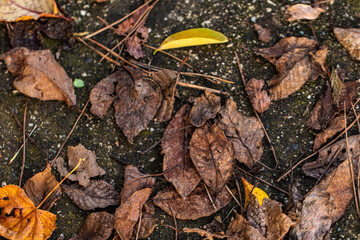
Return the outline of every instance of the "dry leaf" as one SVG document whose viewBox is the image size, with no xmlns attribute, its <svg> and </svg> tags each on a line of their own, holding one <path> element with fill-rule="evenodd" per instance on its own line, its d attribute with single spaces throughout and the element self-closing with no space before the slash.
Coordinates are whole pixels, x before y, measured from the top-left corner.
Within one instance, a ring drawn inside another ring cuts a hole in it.
<svg viewBox="0 0 360 240">
<path fill-rule="evenodd" d="M 190 141 L 190 156 L 198 173 L 207 185 L 216 192 L 219 192 L 225 185 L 232 176 L 234 168 L 234 151 L 232 143 L 226 139 L 224 132 L 220 128 L 215 125 L 210 126 L 205 125 L 195 130 Z"/>
<path fill-rule="evenodd" d="M 270 97 L 268 95 L 266 91 L 262 89 L 264 85 L 264 81 L 253 78 L 246 83 L 246 91 L 253 106 L 257 112 L 262 113 L 268 109 L 271 103 Z"/>
<path fill-rule="evenodd" d="M 343 81 L 340 78 L 335 68 L 332 71 L 331 75 L 330 80 L 332 91 L 333 100 L 338 107 L 339 103 L 341 94 L 344 87 Z"/>
<path fill-rule="evenodd" d="M 69 145 L 67 150 L 68 160 L 68 164 L 71 170 L 78 164 L 79 159 L 85 158 L 80 165 L 76 170 L 76 174 L 72 174 L 68 176 L 68 179 L 72 181 L 78 181 L 81 186 L 87 187 L 90 183 L 90 178 L 103 175 L 107 172 L 100 167 L 99 167 L 96 161 L 96 156 L 94 151 L 87 150 L 82 144 L 79 144 L 75 147 Z M 56 164 L 57 170 L 61 176 L 65 176 L 69 173 L 64 164 L 64 159 L 59 156 L 56 160 Z"/>
<path fill-rule="evenodd" d="M 349 52 L 351 56 L 358 60 L 360 60 L 360 29 L 356 28 L 349 28 L 347 29 L 334 27 L 334 32 L 338 40 Z"/>
<path fill-rule="evenodd" d="M 287 21 L 304 20 L 302 19 L 309 20 L 313 20 L 317 18 L 322 12 L 325 12 L 325 10 L 319 7 L 313 7 L 309 5 L 303 4 L 294 4 L 296 5 L 288 6 L 288 5 L 284 8 L 286 8 L 284 15 Z"/>
<path fill-rule="evenodd" d="M 330 122 L 328 127 L 316 135 L 316 137 L 314 141 L 313 151 L 314 151 L 321 147 L 327 140 L 331 138 L 338 132 L 344 129 L 345 127 L 345 122 L 346 120 L 344 116 L 342 115 L 337 117 Z"/>
<path fill-rule="evenodd" d="M 251 194 L 250 201 L 248 200 L 249 201 L 246 209 L 246 217 L 251 226 L 257 229 L 261 235 L 266 236 L 266 216 L 264 212 L 259 204 L 258 198 L 253 194 Z M 249 195 L 245 189 L 245 196 Z"/>
<path fill-rule="evenodd" d="M 81 186 L 78 184 L 66 185 L 62 185 L 62 188 L 66 195 L 80 208 L 84 210 L 93 210 L 97 208 L 104 208 L 108 206 L 118 205 L 120 202 L 119 193 L 115 190 L 113 186 L 106 182 L 101 180 L 91 180 L 89 185 L 86 187 Z"/>
<path fill-rule="evenodd" d="M 157 220 L 154 216 L 155 212 L 155 206 L 153 202 L 149 200 L 144 204 L 144 205 L 142 209 L 141 221 L 140 230 L 139 228 L 138 238 L 141 239 L 148 238 L 151 234 L 156 226 Z M 134 229 L 138 230 L 139 226 L 139 222 L 135 225 Z M 133 238 L 136 238 L 136 231 L 134 231 L 133 234 Z"/>
<path fill-rule="evenodd" d="M 204 237 L 203 240 L 213 240 L 215 236 L 215 238 L 220 238 L 220 239 L 228 237 L 225 235 L 218 234 L 216 233 L 212 233 L 202 229 L 196 228 L 183 228 L 183 230 L 182 231 L 186 233 L 196 233 L 200 235 L 202 237 Z"/>
<path fill-rule="evenodd" d="M 327 47 L 325 46 L 318 47 L 318 43 L 314 40 L 303 38 L 290 37 L 282 39 L 272 47 L 259 50 L 256 52 L 274 64 L 278 73 L 269 82 L 270 87 L 269 92 L 271 100 L 275 101 L 283 99 L 296 92 L 307 82 L 315 80 L 323 73 L 325 73 L 324 65 L 327 53 Z"/>
<path fill-rule="evenodd" d="M 236 219 L 231 222 L 226 233 L 227 237 L 228 235 L 228 240 L 240 240 L 238 239 L 247 240 L 265 240 L 267 239 L 263 236 L 261 234 L 256 228 L 252 227 L 248 221 L 242 216 L 240 214 L 236 214 Z"/>
<path fill-rule="evenodd" d="M 220 116 L 217 122 L 217 126 L 224 131 L 225 134 L 229 141 L 233 143 L 235 153 L 234 157 L 240 162 L 251 168 L 258 162 L 260 161 L 263 153 L 262 142 L 264 135 L 262 128 L 260 123 L 256 117 L 248 117 L 244 115 L 237 110 L 237 106 L 235 102 L 231 99 L 227 99 L 225 107 L 224 105 L 219 113 Z"/>
<path fill-rule="evenodd" d="M 194 105 L 191 110 L 190 115 L 191 122 L 194 126 L 199 127 L 200 127 L 205 124 L 205 122 L 209 119 L 210 119 L 214 118 L 220 109 L 221 105 L 220 104 L 220 97 L 217 96 L 208 91 L 205 91 L 205 93 L 195 99 Z"/>
<path fill-rule="evenodd" d="M 28 180 L 25 184 L 23 188 L 27 195 L 33 202 L 35 206 L 38 206 L 47 195 L 55 188 L 58 183 L 54 176 L 51 172 L 51 168 L 48 163 L 46 169 L 42 172 L 38 173 Z M 52 207 L 54 203 L 58 200 L 62 193 L 61 189 L 57 188 L 43 204 L 42 203 L 41 209 L 48 210 Z"/>
<path fill-rule="evenodd" d="M 43 100 L 54 100 L 65 101 L 68 106 L 76 105 L 76 98 L 72 81 L 67 75 L 65 71 L 57 62 L 49 50 L 32 51 L 25 48 L 15 48 L 0 56 L 0 58 L 6 62 L 8 70 L 15 76 L 14 85 L 19 91 L 26 95 Z"/>
<path fill-rule="evenodd" d="M 70 240 L 102 240 L 107 239 L 111 236 L 114 226 L 114 217 L 113 215 L 106 212 L 96 212 L 92 213 L 87 217 L 85 222 L 78 234 L 71 238 Z"/>
<path fill-rule="evenodd" d="M 4 187 L 0 188 L 0 235 L 8 239 L 18 240 L 20 239 L 27 240 L 31 240 L 35 239 L 44 240 L 50 237 L 53 231 L 56 227 L 55 223 L 56 219 L 56 215 L 46 211 L 35 208 L 35 206 L 20 187 L 13 185 L 9 185 Z"/>
<path fill-rule="evenodd" d="M 165 154 L 163 161 L 163 170 L 165 179 L 170 182 L 181 196 L 184 200 L 196 187 L 201 179 L 194 166 L 190 158 L 189 151 L 189 144 L 190 140 L 189 131 L 189 124 L 186 123 L 185 118 L 186 114 L 190 107 L 188 105 L 184 105 L 177 113 L 165 129 L 161 144 L 163 154 Z"/>
<path fill-rule="evenodd" d="M 254 26 L 254 28 L 258 35 L 259 40 L 265 43 L 268 43 L 270 40 L 270 30 L 267 28 L 265 28 L 260 25 L 255 23 Z"/>
<path fill-rule="evenodd" d="M 175 189 L 168 187 L 158 192 L 154 199 L 154 203 L 172 217 L 173 213 L 176 218 L 184 220 L 195 220 L 199 218 L 209 216 L 213 214 L 219 210 L 224 207 L 230 202 L 232 198 L 228 191 L 224 188 L 217 194 L 209 189 L 210 194 L 215 205 L 216 209 L 214 207 L 211 202 L 207 193 L 203 185 L 197 187 L 185 200 L 177 193 Z"/>
<path fill-rule="evenodd" d="M 245 200 L 244 207 L 245 209 L 247 207 L 250 200 L 250 195 L 254 195 L 259 204 L 260 208 L 262 205 L 262 203 L 265 198 L 268 198 L 269 200 L 269 196 L 262 190 L 261 189 L 254 186 L 247 181 L 242 177 L 241 178 L 241 179 L 244 185 L 245 196 Z"/>
<path fill-rule="evenodd" d="M 133 143 L 134 137 L 147 127 L 148 123 L 153 119 L 161 103 L 160 94 L 159 90 L 155 84 L 146 78 L 142 71 L 133 68 L 127 67 L 128 73 L 125 77 L 118 81 L 116 88 L 116 97 L 114 101 L 115 114 L 116 124 L 120 127 L 130 143 Z"/>
</svg>

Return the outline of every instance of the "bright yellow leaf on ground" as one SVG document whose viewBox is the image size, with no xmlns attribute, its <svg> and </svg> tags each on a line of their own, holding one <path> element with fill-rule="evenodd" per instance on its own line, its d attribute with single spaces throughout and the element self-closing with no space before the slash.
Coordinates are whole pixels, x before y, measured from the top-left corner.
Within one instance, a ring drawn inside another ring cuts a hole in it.
<svg viewBox="0 0 360 240">
<path fill-rule="evenodd" d="M 40 240 L 47 239 L 55 228 L 56 215 L 53 214 L 47 211 L 41 210 L 36 208 L 33 203 L 26 194 L 20 187 L 13 185 L 9 185 L 4 187 L 0 188 L 0 235 L 8 239 L 25 240 Z"/>
<path fill-rule="evenodd" d="M 242 177 L 241 179 L 243 183 L 245 190 L 245 201 L 244 208 L 246 208 L 250 200 L 250 194 L 253 194 L 256 198 L 257 199 L 260 206 L 262 206 L 263 200 L 265 198 L 266 198 L 270 199 L 268 195 L 262 190 L 259 188 L 255 187 L 247 181 Z"/>
<path fill-rule="evenodd" d="M 202 45 L 213 44 L 223 43 L 228 42 L 227 37 L 223 34 L 217 31 L 205 28 L 194 28 L 196 29 L 191 29 L 179 32 L 171 35 L 164 40 L 160 46 L 154 53 L 154 54 L 159 50 L 163 50 L 168 49 L 185 47 Z"/>
</svg>

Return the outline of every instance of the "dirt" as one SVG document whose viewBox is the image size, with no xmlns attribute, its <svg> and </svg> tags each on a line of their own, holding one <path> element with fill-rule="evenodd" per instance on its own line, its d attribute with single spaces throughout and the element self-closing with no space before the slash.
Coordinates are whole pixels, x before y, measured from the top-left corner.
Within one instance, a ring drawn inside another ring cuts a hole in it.
<svg viewBox="0 0 360 240">
<path fill-rule="evenodd" d="M 183 80 L 200 85 L 226 91 L 237 103 L 240 110 L 247 115 L 253 115 L 249 99 L 246 96 L 235 61 L 234 51 L 238 52 L 247 79 L 254 78 L 268 80 L 275 74 L 275 70 L 271 64 L 264 59 L 245 49 L 259 48 L 271 46 L 283 37 L 292 36 L 313 38 L 311 24 L 320 43 L 328 45 L 329 49 L 327 60 L 328 68 L 339 67 L 346 69 L 349 82 L 360 79 L 360 64 L 350 57 L 346 50 L 338 43 L 332 31 L 332 27 L 360 27 L 360 6 L 357 0 L 336 1 L 316 20 L 310 23 L 305 21 L 289 23 L 282 18 L 281 8 L 287 4 L 304 3 L 311 4 L 311 1 L 271 1 L 191 0 L 180 1 L 172 0 L 159 1 L 150 14 L 146 24 L 151 30 L 149 34 L 149 45 L 158 46 L 164 38 L 175 32 L 191 28 L 206 27 L 220 31 L 226 35 L 230 40 L 227 44 L 195 47 L 168 51 L 183 60 L 190 49 L 188 63 L 205 73 L 231 80 L 236 84 L 214 84 L 202 79 L 185 77 Z M 98 81 L 107 76 L 114 70 L 114 66 L 105 61 L 99 63 L 100 57 L 79 42 L 75 42 L 71 50 L 63 50 L 61 42 L 45 39 L 45 46 L 54 53 L 61 53 L 58 60 L 72 79 L 79 78 L 85 81 L 85 88 L 76 89 L 77 101 L 77 108 L 68 108 L 64 103 L 51 101 L 43 102 L 31 98 L 28 104 L 26 131 L 31 131 L 36 124 L 38 126 L 32 136 L 44 153 L 28 141 L 26 147 L 25 180 L 46 168 L 46 159 L 53 158 L 71 129 L 86 101 L 92 88 Z M 121 131 L 116 125 L 112 108 L 103 120 L 90 114 L 89 107 L 65 146 L 74 146 L 80 143 L 87 148 L 96 152 L 99 165 L 107 172 L 103 178 L 120 191 L 123 185 L 124 165 L 109 156 L 113 154 L 123 161 L 136 166 L 145 173 L 151 174 L 162 173 L 162 157 L 158 146 L 143 154 L 141 153 L 161 139 L 166 123 L 151 122 L 148 128 L 136 137 L 133 145 L 129 144 Z M 314 82 L 308 83 L 296 93 L 286 99 L 273 103 L 268 111 L 262 114 L 261 118 L 273 142 L 279 161 L 279 167 L 275 172 L 263 169 L 257 175 L 272 183 L 279 177 L 288 166 L 306 151 L 311 149 L 316 132 L 305 126 L 309 113 L 303 114 L 307 109 L 311 110 L 324 91 L 325 81 L 322 77 Z M 99 16 L 110 23 L 124 16 L 142 4 L 142 1 L 126 1 L 114 0 L 107 3 L 97 4 L 90 1 L 71 1 L 61 0 L 58 5 L 70 16 L 74 18 L 75 32 L 93 32 L 105 25 L 95 17 Z M 22 143 L 22 131 L 7 110 L 4 104 L 0 103 L 0 185 L 18 184 L 22 162 L 22 151 L 11 166 L 7 164 Z M 51 211 L 57 215 L 57 227 L 50 239 L 69 238 L 79 230 L 89 212 L 80 210 L 65 195 L 56 204 Z M 6 69 L 4 62 L 0 62 L 0 95 L 22 122 L 27 97 L 16 91 L 12 84 L 13 78 Z M 360 237 L 360 222 L 353 203 L 343 217 L 332 226 L 331 239 L 356 239 Z M 296 185 L 302 194 L 306 194 L 314 185 L 316 181 L 302 174 L 300 167 L 293 172 L 292 178 L 288 177 L 276 185 L 287 190 L 290 183 Z M 157 208 L 158 225 L 149 239 L 174 239 L 174 230 L 165 225 L 173 225 L 173 218 Z M 153 55 L 152 50 L 144 49 L 146 57 L 140 60 L 144 63 L 177 70 L 179 63 L 160 53 Z M 253 27 L 254 22 L 271 28 L 271 41 L 266 44 L 260 42 Z M 234 216 L 233 207 L 240 213 L 239 208 L 233 200 L 228 206 L 217 213 L 227 225 Z M 266 191 L 271 198 L 286 204 L 288 196 L 260 182 L 259 187 Z M 181 98 L 176 100 L 176 112 L 189 96 L 199 96 L 201 91 L 179 87 Z M 213 216 L 193 221 L 177 221 L 178 230 L 184 227 L 200 227 L 212 221 Z M 119 38 L 110 31 L 98 35 L 95 39 L 109 47 L 114 46 Z M 4 53 L 11 48 L 4 23 L 0 23 L 0 53 Z M 264 139 L 264 151 L 263 162 L 272 168 L 275 164 L 268 144 Z M 152 195 L 167 185 L 163 178 L 159 177 Z M 178 239 L 200 239 L 196 234 L 187 235 L 180 233 Z M 235 171 L 235 178 L 239 180 L 243 173 Z M 105 210 L 113 214 L 116 208 L 109 208 Z M 235 181 L 231 180 L 230 186 L 235 187 Z M 222 96 L 223 104 L 226 97 Z M 62 153 L 66 154 L 66 147 Z"/>
</svg>

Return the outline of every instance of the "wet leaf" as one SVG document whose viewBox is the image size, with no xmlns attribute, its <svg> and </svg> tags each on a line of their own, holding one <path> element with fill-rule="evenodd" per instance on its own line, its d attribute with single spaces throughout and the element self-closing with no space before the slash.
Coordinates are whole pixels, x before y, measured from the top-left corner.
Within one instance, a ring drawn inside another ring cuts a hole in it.
<svg viewBox="0 0 360 240">
<path fill-rule="evenodd" d="M 254 195 L 259 204 L 259 205 L 261 208 L 264 198 L 268 198 L 269 200 L 269 196 L 262 190 L 261 189 L 254 186 L 247 181 L 242 177 L 241 179 L 244 185 L 245 193 L 245 199 L 244 208 L 246 208 L 247 207 L 250 200 L 250 195 Z"/>
<path fill-rule="evenodd" d="M 321 13 L 325 11 L 325 10 L 319 7 L 313 7 L 309 5 L 303 4 L 297 4 L 290 6 L 286 6 L 286 10 L 285 11 L 284 16 L 287 21 L 304 20 L 302 19 L 309 20 L 313 20 L 317 18 Z"/>
<path fill-rule="evenodd" d="M 351 56 L 358 60 L 360 60 L 360 29 L 356 28 L 347 28 L 349 29 L 339 28 L 335 27 L 334 30 L 335 35 L 338 40 L 349 52 Z"/>
<path fill-rule="evenodd" d="M 268 109 L 271 103 L 270 97 L 268 96 L 267 91 L 263 90 L 262 89 L 264 85 L 264 81 L 253 78 L 246 83 L 246 91 L 248 95 L 253 106 L 257 112 L 262 113 Z"/>
<path fill-rule="evenodd" d="M 195 99 L 194 104 L 194 105 L 191 110 L 190 115 L 191 122 L 194 126 L 199 127 L 200 127 L 205 124 L 206 121 L 215 117 L 217 113 L 220 109 L 220 97 L 217 96 L 208 91 L 205 91 L 205 93 Z"/>
<path fill-rule="evenodd" d="M 49 163 L 46 168 L 43 172 L 38 173 L 28 180 L 25 184 L 23 188 L 27 195 L 33 202 L 35 206 L 38 206 L 49 193 L 55 188 L 58 183 L 51 171 Z M 42 204 L 41 209 L 48 210 L 52 207 L 55 202 L 59 199 L 62 193 L 61 189 L 57 188 L 47 200 Z"/>
<path fill-rule="evenodd" d="M 216 207 L 216 210 L 211 202 L 207 193 L 203 185 L 197 187 L 185 200 L 177 193 L 175 189 L 168 187 L 158 192 L 154 199 L 155 205 L 159 207 L 172 217 L 173 213 L 176 218 L 184 220 L 195 220 L 199 218 L 209 216 L 213 214 L 219 210 L 227 205 L 231 200 L 231 196 L 225 188 L 224 188 L 219 192 L 217 194 L 209 189 L 212 199 Z"/>
<path fill-rule="evenodd" d="M 324 65 L 327 53 L 327 47 L 325 46 L 318 47 L 318 43 L 314 40 L 303 38 L 290 37 L 282 39 L 272 47 L 268 48 L 260 49 L 256 52 L 274 64 L 278 73 L 269 81 L 269 88 L 270 100 L 275 101 L 286 98 L 290 95 L 298 91 L 306 82 L 315 80 L 322 74 L 326 72 Z"/>
<path fill-rule="evenodd" d="M 134 139 L 140 132 L 146 128 L 148 124 L 155 116 L 161 103 L 160 95 L 160 91 L 155 84 L 146 78 L 142 71 L 128 67 L 127 68 L 129 73 L 119 81 L 116 87 L 116 97 L 114 101 L 115 115 L 116 122 L 130 142 L 133 143 Z"/>
<path fill-rule="evenodd" d="M 140 239 L 148 238 L 151 234 L 153 231 L 155 227 L 157 222 L 157 218 L 154 217 L 155 211 L 155 206 L 153 202 L 149 200 L 143 205 L 142 211 L 141 223 L 138 236 L 139 240 Z M 139 226 L 139 221 L 134 228 L 135 229 L 137 230 Z M 136 231 L 134 231 L 133 234 L 133 238 L 136 238 Z"/>
<path fill-rule="evenodd" d="M 82 144 L 78 144 L 78 145 L 74 147 L 69 145 L 67 150 L 68 160 L 69 169 L 73 169 L 81 158 L 85 158 L 80 165 L 76 170 L 76 174 L 72 174 L 68 176 L 68 179 L 72 181 L 78 181 L 80 185 L 85 187 L 89 186 L 90 182 L 90 178 L 103 175 L 107 172 L 100 167 L 99 167 L 96 161 L 96 156 L 94 151 L 87 150 Z M 64 164 L 64 159 L 60 157 L 56 159 L 56 164 L 57 170 L 61 176 L 65 176 L 69 173 Z"/>
<path fill-rule="evenodd" d="M 62 188 L 66 195 L 80 208 L 84 210 L 93 210 L 97 208 L 104 208 L 108 206 L 119 205 L 119 193 L 115 190 L 113 186 L 104 181 L 100 180 L 91 180 L 89 185 L 86 187 L 81 186 L 78 184 L 66 185 L 62 185 Z"/>
<path fill-rule="evenodd" d="M 236 214 L 236 219 L 231 222 L 226 233 L 227 237 L 228 235 L 228 240 L 236 240 L 240 239 L 247 240 L 265 240 L 267 239 L 263 236 L 261 234 L 257 229 L 250 225 L 250 224 L 244 217 L 239 214 Z"/>
<path fill-rule="evenodd" d="M 92 213 L 87 217 L 85 222 L 78 234 L 71 238 L 70 240 L 102 240 L 107 239 L 111 236 L 114 226 L 114 217 L 113 215 L 106 212 L 96 212 Z"/>
<path fill-rule="evenodd" d="M 25 95 L 43 100 L 54 100 L 65 101 L 68 106 L 76 105 L 76 98 L 72 81 L 67 75 L 65 71 L 57 62 L 49 50 L 32 51 L 25 48 L 15 48 L 4 54 L 0 55 L 0 59 L 5 61 L 8 69 L 16 78 L 13 83 L 16 88 Z"/>
<path fill-rule="evenodd" d="M 227 140 L 223 131 L 215 125 L 210 126 L 205 125 L 195 130 L 190 141 L 190 157 L 197 171 L 205 183 L 216 192 L 219 192 L 225 185 L 232 176 L 234 168 L 234 150 L 231 142 Z"/>
<path fill-rule="evenodd" d="M 217 31 L 205 28 L 195 28 L 175 33 L 171 35 L 164 40 L 160 46 L 154 53 L 158 50 L 161 50 L 177 48 L 193 46 L 224 43 L 229 42 L 225 35 Z"/>
<path fill-rule="evenodd" d="M 8 239 L 18 240 L 19 239 L 30 240 L 35 239 L 44 240 L 50 237 L 53 231 L 56 227 L 55 223 L 56 219 L 56 215 L 46 211 L 35 208 L 34 204 L 20 187 L 13 185 L 10 185 L 0 188 L 0 235 Z"/>
<path fill-rule="evenodd" d="M 163 154 L 165 154 L 163 161 L 163 171 L 165 172 L 164 176 L 166 180 L 173 184 L 175 188 L 184 200 L 196 187 L 201 179 L 194 166 L 190 158 L 189 151 L 190 136 L 189 135 L 189 124 L 186 124 L 185 117 L 190 107 L 188 105 L 184 105 L 177 113 L 165 129 L 161 144 Z"/>
<path fill-rule="evenodd" d="M 267 28 L 265 28 L 260 25 L 255 23 L 254 26 L 254 28 L 258 35 L 259 40 L 265 43 L 268 43 L 270 40 L 270 30 Z"/>
<path fill-rule="evenodd" d="M 235 153 L 234 157 L 240 162 L 251 168 L 259 161 L 260 161 L 263 153 L 262 142 L 264 135 L 262 128 L 260 123 L 256 117 L 248 117 L 244 115 L 237 110 L 237 105 L 233 100 L 227 99 L 225 107 L 224 105 L 219 113 L 220 117 L 218 119 L 217 124 L 224 132 L 229 141 L 233 143 Z"/>
<path fill-rule="evenodd" d="M 327 140 L 331 138 L 338 132 L 344 129 L 345 127 L 345 122 L 346 120 L 343 115 L 342 115 L 335 118 L 330 122 L 328 127 L 317 134 L 315 139 L 313 149 L 314 151 L 321 147 Z"/>
</svg>

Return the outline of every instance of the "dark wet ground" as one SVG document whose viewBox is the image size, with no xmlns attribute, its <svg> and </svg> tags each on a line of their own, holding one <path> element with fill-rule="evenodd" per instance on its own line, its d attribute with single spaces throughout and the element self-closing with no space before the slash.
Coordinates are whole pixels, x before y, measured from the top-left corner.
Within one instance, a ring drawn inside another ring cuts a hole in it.
<svg viewBox="0 0 360 240">
<path fill-rule="evenodd" d="M 250 48 L 271 46 L 283 37 L 294 36 L 314 37 L 308 22 L 285 22 L 281 14 L 281 8 L 287 4 L 304 3 L 311 4 L 311 1 L 283 1 L 269 0 L 265 1 L 195 0 L 161 0 L 151 13 L 146 24 L 151 30 L 148 43 L 153 46 L 158 46 L 165 37 L 175 32 L 191 28 L 206 27 L 223 32 L 231 40 L 225 44 L 191 48 L 190 57 L 188 63 L 208 74 L 235 81 L 235 84 L 214 85 L 202 79 L 188 78 L 184 80 L 208 87 L 226 91 L 237 103 L 240 110 L 249 116 L 253 114 L 240 79 L 233 51 L 238 52 L 247 79 L 254 78 L 269 80 L 276 71 L 270 63 L 250 52 L 244 50 L 241 45 Z M 88 107 L 86 112 L 90 118 L 83 117 L 67 143 L 72 146 L 79 143 L 96 152 L 99 165 L 107 172 L 103 179 L 116 187 L 120 192 L 123 185 L 124 166 L 109 156 L 114 154 L 124 161 L 133 164 L 146 173 L 160 173 L 162 169 L 162 159 L 159 146 L 144 154 L 140 154 L 160 139 L 166 124 L 154 122 L 136 138 L 133 145 L 129 144 L 120 129 L 116 126 L 112 108 L 103 121 L 91 114 Z M 257 175 L 272 183 L 290 164 L 311 147 L 316 133 L 304 125 L 309 114 L 302 116 L 307 107 L 311 110 L 323 91 L 325 83 L 320 77 L 317 81 L 307 84 L 298 92 L 286 99 L 274 103 L 261 117 L 276 150 L 280 165 L 278 170 L 271 172 L 265 169 Z M 45 154 L 29 143 L 26 148 L 26 164 L 24 176 L 26 180 L 46 167 L 46 159 L 53 159 L 79 114 L 79 110 L 69 109 L 64 103 L 55 101 L 42 102 L 32 98 L 28 103 L 27 120 L 27 131 L 38 125 L 33 137 Z M 327 61 L 329 67 L 340 67 L 346 69 L 349 82 L 360 79 L 360 66 L 336 40 L 331 27 L 360 27 L 360 2 L 356 0 L 338 0 L 312 24 L 319 42 L 329 46 Z M 87 100 L 91 89 L 97 82 L 111 73 L 115 67 L 105 61 L 99 64 L 100 57 L 80 43 L 76 42 L 70 51 L 63 50 L 59 42 L 52 40 L 46 40 L 46 45 L 53 53 L 60 52 L 59 61 L 71 78 L 82 78 L 85 82 L 85 88 L 76 89 L 78 109 L 82 108 Z M 113 1 L 102 4 L 96 4 L 89 1 L 70 1 L 62 0 L 59 4 L 70 16 L 75 18 L 75 32 L 94 31 L 104 26 L 95 16 L 99 16 L 110 22 L 117 20 L 141 5 L 143 1 Z M 7 163 L 22 144 L 22 131 L 4 106 L 0 103 L 0 181 L 2 186 L 9 184 L 18 184 L 22 157 L 18 156 L 13 164 L 8 167 Z M 57 228 L 52 235 L 51 240 L 63 236 L 66 240 L 79 230 L 89 212 L 80 210 L 64 195 L 56 204 L 51 211 L 57 215 Z M 18 118 L 22 121 L 26 97 L 15 90 L 12 84 L 13 77 L 7 71 L 4 63 L 0 61 L 0 95 L 15 113 Z M 352 203 L 345 216 L 332 226 L 332 239 L 360 239 L 360 222 Z M 149 239 L 174 239 L 174 230 L 163 225 L 173 225 L 173 219 L 157 208 L 158 225 Z M 288 177 L 277 185 L 286 190 L 291 182 L 297 186 L 302 194 L 306 194 L 315 184 L 315 180 L 304 176 L 299 168 L 294 171 L 292 180 Z M 177 70 L 179 63 L 160 53 L 152 56 L 152 50 L 145 49 L 145 56 L 141 62 Z M 254 22 L 271 27 L 272 37 L 270 44 L 264 44 L 259 41 L 253 27 Z M 0 53 L 4 53 L 11 48 L 4 23 L 0 23 Z M 265 190 L 270 197 L 286 204 L 287 196 L 260 182 L 258 186 Z M 176 111 L 183 104 L 189 95 L 198 96 L 200 91 L 178 87 L 182 99 L 176 99 Z M 178 228 L 189 227 L 200 227 L 211 221 L 213 216 L 195 221 L 177 221 Z M 95 39 L 107 46 L 114 46 L 117 38 L 110 30 Z M 233 215 L 232 209 L 236 204 L 233 200 L 228 206 L 217 213 L 227 225 Z M 265 152 L 262 160 L 267 165 L 274 166 L 274 160 L 267 143 L 264 139 Z M 184 60 L 189 48 L 168 51 Z M 168 183 L 159 177 L 152 196 Z M 198 239 L 198 236 L 180 234 L 178 239 Z M 235 176 L 238 180 L 243 174 L 236 170 Z M 116 208 L 107 208 L 107 212 L 114 212 Z M 233 180 L 230 185 L 235 186 Z M 119 147 L 114 143 L 119 142 Z"/>
</svg>

